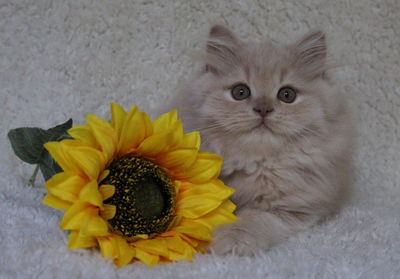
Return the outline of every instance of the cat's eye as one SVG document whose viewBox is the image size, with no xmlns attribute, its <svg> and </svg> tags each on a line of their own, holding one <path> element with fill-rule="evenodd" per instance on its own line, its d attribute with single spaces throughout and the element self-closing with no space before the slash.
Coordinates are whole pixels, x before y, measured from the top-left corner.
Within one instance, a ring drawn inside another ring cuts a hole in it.
<svg viewBox="0 0 400 279">
<path fill-rule="evenodd" d="M 231 94 L 234 99 L 239 101 L 247 98 L 250 97 L 251 93 L 250 89 L 247 85 L 243 84 L 238 84 L 234 86 L 233 86 L 231 90 Z"/>
<path fill-rule="evenodd" d="M 280 89 L 279 90 L 277 96 L 278 99 L 283 102 L 288 103 L 293 103 L 295 100 L 297 95 L 295 90 L 289 87 L 284 87 Z"/>
</svg>

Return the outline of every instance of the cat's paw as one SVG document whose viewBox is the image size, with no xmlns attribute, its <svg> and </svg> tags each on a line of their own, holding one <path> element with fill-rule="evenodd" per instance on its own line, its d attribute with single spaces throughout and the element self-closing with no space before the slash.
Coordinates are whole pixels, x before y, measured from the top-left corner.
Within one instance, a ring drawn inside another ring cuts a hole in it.
<svg viewBox="0 0 400 279">
<path fill-rule="evenodd" d="M 233 230 L 229 232 L 223 231 L 217 231 L 213 241 L 210 246 L 210 248 L 215 254 L 220 255 L 224 255 L 232 253 L 236 255 L 245 256 L 253 256 L 256 254 L 257 248 L 251 245 L 252 241 L 248 239 L 249 235 L 247 235 L 243 232 Z"/>
</svg>

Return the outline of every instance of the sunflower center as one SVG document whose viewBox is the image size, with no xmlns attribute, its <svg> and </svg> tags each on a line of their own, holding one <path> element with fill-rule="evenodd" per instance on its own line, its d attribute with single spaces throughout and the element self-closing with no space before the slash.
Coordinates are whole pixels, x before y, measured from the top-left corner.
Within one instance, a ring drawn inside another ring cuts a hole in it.
<svg viewBox="0 0 400 279">
<path fill-rule="evenodd" d="M 116 206 L 116 213 L 114 217 L 108 221 L 112 228 L 123 236 L 128 239 L 140 234 L 154 234 L 166 231 L 173 218 L 175 199 L 175 190 L 173 182 L 166 172 L 161 168 L 147 159 L 139 157 L 131 156 L 127 155 L 113 160 L 108 169 L 110 173 L 100 184 L 109 184 L 115 186 L 115 194 L 103 203 Z"/>
</svg>

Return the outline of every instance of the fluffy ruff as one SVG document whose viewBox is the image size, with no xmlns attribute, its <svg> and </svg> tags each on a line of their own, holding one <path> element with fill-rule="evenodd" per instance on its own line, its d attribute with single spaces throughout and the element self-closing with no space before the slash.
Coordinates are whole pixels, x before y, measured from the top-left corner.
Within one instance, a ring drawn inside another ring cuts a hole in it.
<svg viewBox="0 0 400 279">
<path fill-rule="evenodd" d="M 400 23 L 397 19 L 398 4 L 394 1 L 345 1 L 324 3 L 314 0 L 306 2 L 288 3 L 272 0 L 267 6 L 261 1 L 238 1 L 233 5 L 231 1 L 216 1 L 207 3 L 182 1 L 141 3 L 122 1 L 28 1 L 5 1 L 0 6 L 0 85 L 0 126 L 2 130 L 0 176 L 1 187 L 0 194 L 1 223 L 0 230 L 0 278 L 7 278 L 117 278 L 340 278 L 396 278 L 400 271 L 399 198 L 400 194 L 399 151 L 400 96 L 398 79 L 400 48 L 400 39 L 396 32 L 400 29 Z M 356 173 L 353 199 L 339 215 L 253 258 L 234 256 L 197 255 L 192 263 L 182 262 L 148 268 L 139 262 L 119 270 L 103 259 L 97 249 L 67 250 L 67 234 L 58 228 L 61 213 L 41 204 L 43 197 L 43 178 L 38 179 L 34 189 L 25 186 L 33 170 L 32 166 L 23 163 L 13 155 L 5 134 L 9 129 L 24 126 L 36 126 L 49 127 L 73 117 L 76 125 L 82 123 L 87 113 L 107 115 L 109 102 L 119 102 L 127 108 L 134 104 L 155 116 L 159 114 L 157 107 L 168 100 L 177 87 L 177 81 L 199 65 L 192 65 L 189 56 L 196 41 L 209 26 L 209 21 L 224 21 L 245 38 L 267 36 L 283 40 L 301 35 L 310 28 L 323 28 L 334 45 L 328 50 L 341 64 L 337 71 L 354 110 L 359 134 L 359 145 L 355 159 Z"/>
</svg>

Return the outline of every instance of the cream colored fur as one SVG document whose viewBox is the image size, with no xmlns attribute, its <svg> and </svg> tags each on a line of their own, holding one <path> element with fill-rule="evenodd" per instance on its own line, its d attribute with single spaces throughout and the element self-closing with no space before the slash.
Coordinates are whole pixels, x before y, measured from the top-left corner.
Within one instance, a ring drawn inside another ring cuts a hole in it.
<svg viewBox="0 0 400 279">
<path fill-rule="evenodd" d="M 348 196 L 351 178 L 352 129 L 347 111 L 346 98 L 337 90 L 327 74 L 325 35 L 321 32 L 312 32 L 289 45 L 268 42 L 260 43 L 246 43 L 239 40 L 225 27 L 216 25 L 211 29 L 204 58 L 205 68 L 189 81 L 174 103 L 180 110 L 186 129 L 202 131 L 202 147 L 224 156 L 222 178 L 226 184 L 236 189 L 233 200 L 237 205 L 238 222 L 217 230 L 212 248 L 218 255 L 233 251 L 239 254 L 251 255 L 262 249 L 266 249 L 296 232 L 306 229 L 325 217 L 337 211 Z M 237 83 L 247 84 L 251 90 L 250 98 L 240 101 L 233 100 L 230 89 Z M 293 104 L 284 103 L 277 99 L 278 89 L 288 85 L 297 91 L 297 97 Z M 252 108 L 259 105 L 273 109 L 264 120 Z M 263 120 L 267 127 L 259 123 Z"/>
</svg>

